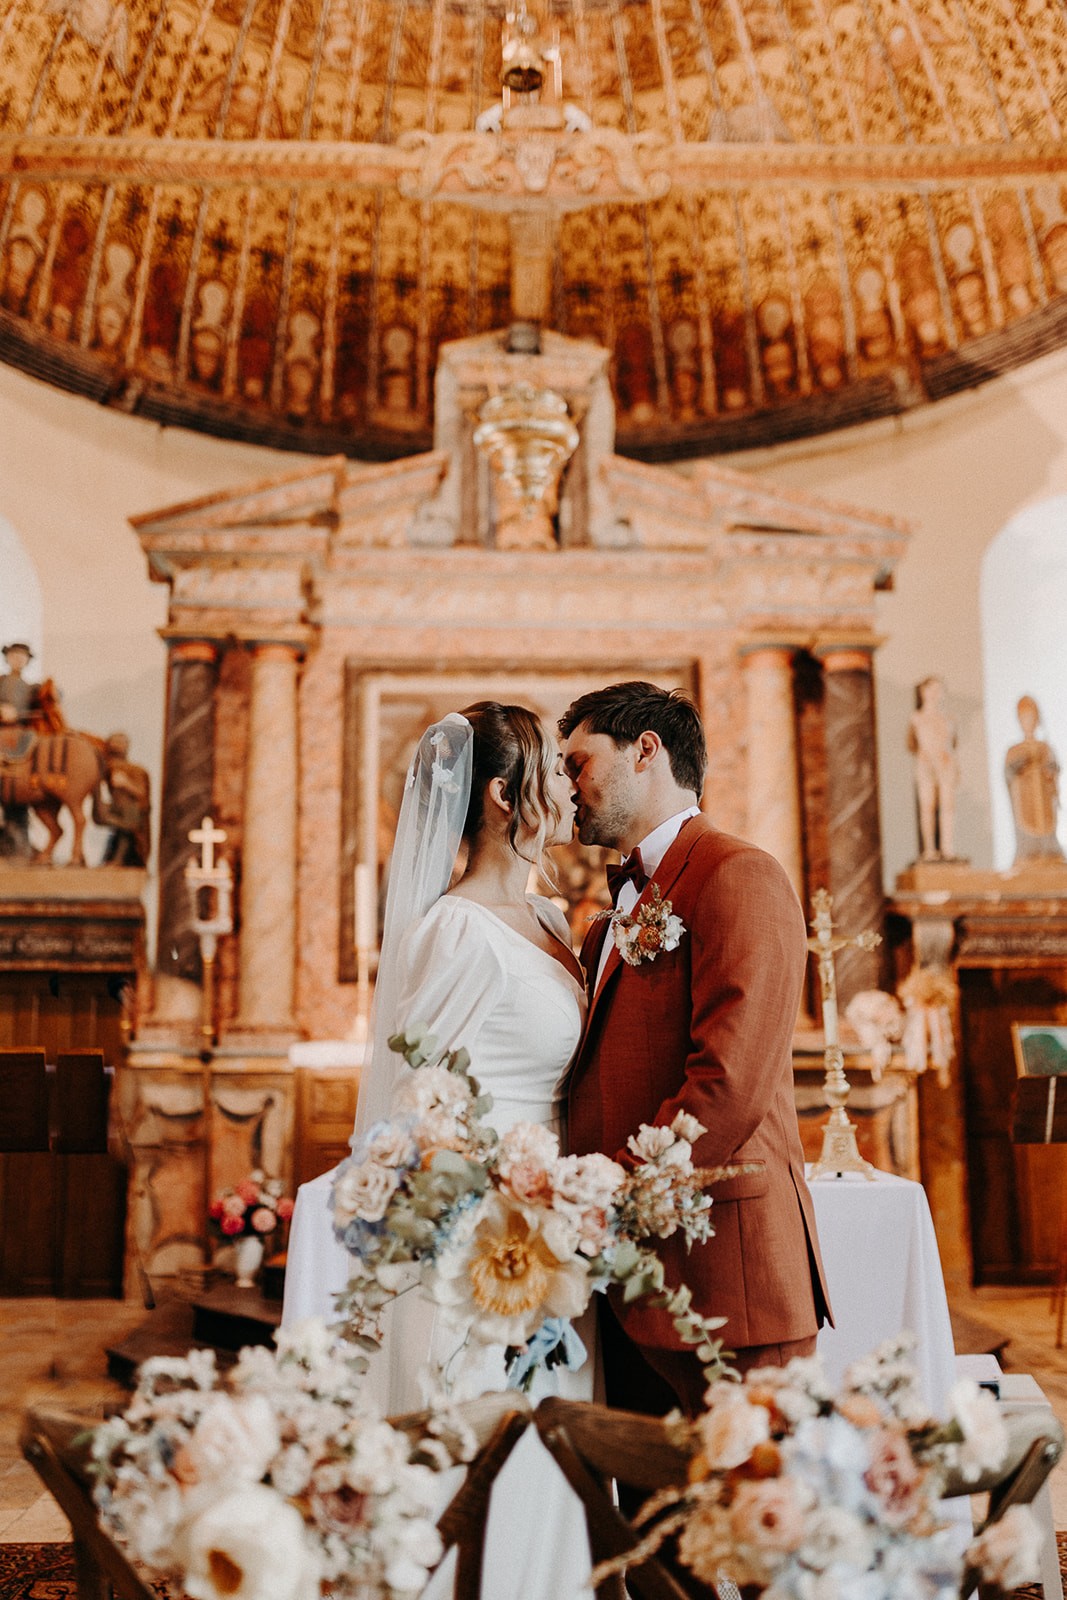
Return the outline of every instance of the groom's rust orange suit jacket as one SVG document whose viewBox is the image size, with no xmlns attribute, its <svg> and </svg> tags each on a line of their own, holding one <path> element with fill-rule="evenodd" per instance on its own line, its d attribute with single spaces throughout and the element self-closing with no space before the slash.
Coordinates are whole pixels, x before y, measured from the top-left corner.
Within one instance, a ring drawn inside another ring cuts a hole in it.
<svg viewBox="0 0 1067 1600">
<path fill-rule="evenodd" d="M 687 1253 L 680 1235 L 660 1245 L 669 1283 L 688 1282 L 699 1312 L 728 1318 L 720 1333 L 728 1350 L 789 1341 L 812 1335 L 829 1308 L 795 1111 L 791 1050 L 807 955 L 803 912 L 783 870 L 771 856 L 695 817 L 685 824 L 652 878 L 686 927 L 678 948 L 629 968 L 613 947 L 591 1007 L 570 1080 L 568 1141 L 571 1152 L 619 1154 L 642 1123 L 669 1123 L 680 1108 L 694 1114 L 708 1130 L 693 1150 L 697 1164 L 758 1163 L 758 1169 L 712 1187 L 714 1238 Z M 683 1348 L 665 1312 L 639 1305 L 620 1311 L 627 1333 L 638 1345 Z M 581 957 L 593 983 L 607 925 L 593 924 Z"/>
</svg>

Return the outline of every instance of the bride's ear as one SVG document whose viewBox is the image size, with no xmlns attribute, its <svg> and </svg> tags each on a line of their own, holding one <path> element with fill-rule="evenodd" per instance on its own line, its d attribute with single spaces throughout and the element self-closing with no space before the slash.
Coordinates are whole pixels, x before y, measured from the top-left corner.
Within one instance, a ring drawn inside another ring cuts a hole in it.
<svg viewBox="0 0 1067 1600">
<path fill-rule="evenodd" d="M 493 816 L 499 821 L 510 820 L 512 813 L 512 807 L 507 797 L 507 790 L 506 781 L 500 777 L 494 777 L 487 783 L 485 801 L 485 812 L 487 816 Z"/>
</svg>

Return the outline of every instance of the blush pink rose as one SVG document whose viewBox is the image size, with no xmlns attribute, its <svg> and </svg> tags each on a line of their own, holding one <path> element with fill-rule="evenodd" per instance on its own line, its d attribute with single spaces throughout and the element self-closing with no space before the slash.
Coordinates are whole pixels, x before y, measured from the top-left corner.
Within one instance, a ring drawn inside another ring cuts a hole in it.
<svg viewBox="0 0 1067 1600">
<path fill-rule="evenodd" d="M 747 1480 L 739 1484 L 729 1511 L 729 1522 L 732 1533 L 738 1542 L 761 1551 L 788 1553 L 797 1549 L 802 1542 L 804 1533 L 804 1516 L 794 1483 L 786 1478 L 767 1478 L 755 1481 Z"/>
<path fill-rule="evenodd" d="M 891 1528 L 903 1527 L 920 1508 L 923 1473 L 914 1460 L 906 1438 L 894 1429 L 882 1428 L 873 1436 L 870 1464 L 865 1474 L 865 1482 L 881 1503 L 885 1521 Z"/>
<path fill-rule="evenodd" d="M 552 1182 L 547 1169 L 533 1158 L 515 1160 L 511 1165 L 506 1180 L 506 1185 L 519 1202 L 533 1205 L 550 1203 L 553 1192 Z"/>
<path fill-rule="evenodd" d="M 259 1189 L 257 1185 L 249 1180 L 245 1180 L 235 1186 L 235 1193 L 240 1196 L 246 1205 L 251 1206 L 257 1204 L 259 1197 Z"/>
<path fill-rule="evenodd" d="M 266 1233 L 271 1231 L 276 1223 L 275 1213 L 267 1207 L 259 1207 L 251 1213 L 250 1221 L 252 1229 L 258 1233 Z"/>
<path fill-rule="evenodd" d="M 277 1215 L 280 1220 L 285 1221 L 290 1219 L 294 1210 L 294 1201 L 288 1197 L 284 1197 L 278 1200 L 277 1209 Z"/>
</svg>

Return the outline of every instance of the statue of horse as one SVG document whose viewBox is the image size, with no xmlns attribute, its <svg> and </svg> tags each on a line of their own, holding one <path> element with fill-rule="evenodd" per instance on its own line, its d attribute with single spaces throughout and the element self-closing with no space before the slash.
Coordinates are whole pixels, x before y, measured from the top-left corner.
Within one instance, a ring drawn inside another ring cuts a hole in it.
<svg viewBox="0 0 1067 1600">
<path fill-rule="evenodd" d="M 65 805 L 70 815 L 73 829 L 71 865 L 84 865 L 85 800 L 94 795 L 104 775 L 104 741 L 87 734 L 71 731 L 35 734 L 23 728 L 0 729 L 0 801 L 9 835 L 24 833 L 17 820 L 18 813 L 31 809 L 43 824 L 49 836 L 46 845 L 34 854 L 34 859 L 49 863 L 63 831 L 58 816 Z"/>
</svg>

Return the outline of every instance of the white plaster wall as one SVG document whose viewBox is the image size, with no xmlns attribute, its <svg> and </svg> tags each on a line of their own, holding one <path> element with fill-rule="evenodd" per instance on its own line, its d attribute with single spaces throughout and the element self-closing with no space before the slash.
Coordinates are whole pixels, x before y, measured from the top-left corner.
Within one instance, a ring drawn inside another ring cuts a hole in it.
<svg viewBox="0 0 1067 1600">
<path fill-rule="evenodd" d="M 879 625 L 885 638 L 877 665 L 883 835 L 887 883 L 915 856 L 917 839 L 911 770 L 904 740 L 916 682 L 931 673 L 944 676 L 960 736 L 959 850 L 983 867 L 992 863 L 979 615 L 979 576 L 982 553 L 1001 528 L 1021 509 L 1052 494 L 1067 492 L 1067 351 L 974 392 L 893 422 L 850 430 L 811 443 L 728 457 L 728 464 L 777 481 L 910 518 L 916 523 L 913 543 L 898 572 L 895 590 L 879 599 Z M 44 631 L 41 669 L 60 683 L 70 722 L 101 732 L 122 727 L 132 738 L 131 756 L 149 768 L 158 800 L 164 651 L 156 632 L 165 617 L 165 589 L 150 583 L 128 516 L 297 467 L 304 458 L 159 427 L 64 394 L 0 366 L 0 514 L 14 525 L 36 566 L 43 597 Z"/>
<path fill-rule="evenodd" d="M 149 582 L 145 559 L 127 517 L 300 466 L 302 458 L 159 426 L 109 410 L 0 366 L 0 515 L 14 527 L 35 568 L 41 591 L 43 632 L 32 676 L 52 676 L 61 690 L 68 723 L 102 735 L 121 729 L 131 737 L 130 757 L 149 769 L 158 808 L 163 727 L 165 650 L 157 631 L 166 619 L 166 587 Z M 102 835 L 93 829 L 86 846 L 89 862 L 98 859 Z M 0 564 L 0 592 L 6 577 Z"/>
<path fill-rule="evenodd" d="M 732 456 L 729 464 L 788 485 L 906 517 L 914 523 L 913 541 L 897 573 L 894 590 L 878 598 L 878 625 L 885 640 L 876 657 L 880 775 L 884 856 L 887 885 L 917 854 L 918 843 L 911 764 L 904 742 L 916 684 L 929 674 L 943 676 L 959 733 L 960 779 L 958 794 L 957 851 L 982 868 L 993 866 L 990 790 L 985 728 L 979 579 L 983 554 L 1005 524 L 1023 508 L 1067 490 L 1067 352 L 1058 352 L 1007 378 L 900 419 L 845 431 L 810 443 Z"/>
</svg>

